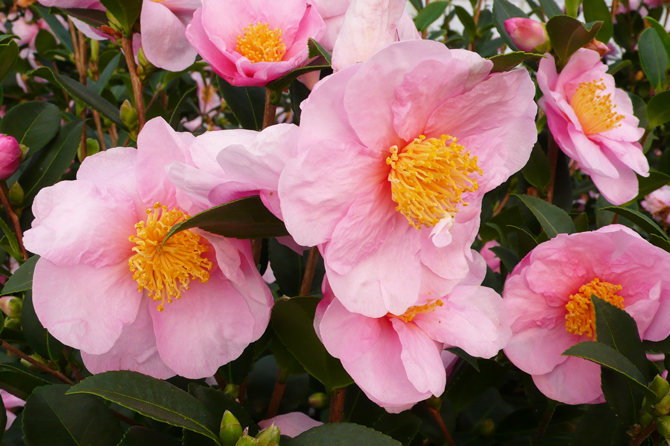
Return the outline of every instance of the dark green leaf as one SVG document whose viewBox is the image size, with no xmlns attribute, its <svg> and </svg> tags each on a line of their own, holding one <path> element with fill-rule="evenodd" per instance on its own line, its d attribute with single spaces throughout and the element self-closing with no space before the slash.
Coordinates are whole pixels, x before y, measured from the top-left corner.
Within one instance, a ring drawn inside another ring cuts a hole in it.
<svg viewBox="0 0 670 446">
<path fill-rule="evenodd" d="M 655 29 L 662 42 L 669 59 L 670 57 L 670 36 L 663 26 L 656 20 L 652 16 L 647 16 L 643 19 L 650 24 L 653 29 Z"/>
<path fill-rule="evenodd" d="M 15 259 L 18 261 L 23 259 L 17 239 L 13 231 L 4 220 L 0 217 L 0 230 L 4 233 L 9 247 L 5 246 L 5 249 L 9 249 L 8 253 Z"/>
<path fill-rule="evenodd" d="M 283 245 L 273 238 L 269 240 L 268 246 L 269 250 L 269 259 L 279 290 L 283 295 L 291 297 L 299 295 L 301 285 L 308 258 L 308 251 L 304 252 L 300 255 L 287 246 Z M 320 256 L 317 264 L 317 268 L 310 292 L 310 295 L 315 295 L 321 292 L 320 283 L 324 273 L 323 261 Z"/>
<path fill-rule="evenodd" d="M 583 212 L 573 217 L 573 221 L 577 232 L 586 232 L 590 230 L 589 222 L 587 212 Z"/>
<path fill-rule="evenodd" d="M 249 344 L 238 358 L 221 367 L 219 372 L 227 381 L 238 385 L 242 385 L 246 379 L 253 366 L 254 360 L 255 347 L 261 340 L 257 341 L 257 342 Z"/>
<path fill-rule="evenodd" d="M 546 27 L 552 46 L 562 63 L 565 64 L 573 53 L 587 44 L 595 37 L 601 27 L 601 22 L 590 23 L 585 25 L 580 22 L 576 19 L 565 15 L 558 15 L 553 17 L 547 22 Z"/>
<path fill-rule="evenodd" d="M 455 372 L 455 376 L 446 390 L 446 396 L 452 404 L 453 411 L 457 414 L 474 402 L 489 388 L 505 380 L 505 369 L 495 361 L 480 359 L 478 362 L 480 369 L 478 373 L 470 364 L 466 364 Z"/>
<path fill-rule="evenodd" d="M 645 196 L 662 187 L 670 183 L 670 175 L 665 174 L 665 173 L 653 170 L 650 170 L 649 174 L 650 175 L 646 177 L 638 176 L 639 188 L 639 192 L 637 196 L 634 201 L 637 201 L 644 198 Z M 670 100 L 670 97 L 667 98 Z"/>
<path fill-rule="evenodd" d="M 477 358 L 470 355 L 459 347 L 451 347 L 446 350 L 458 356 L 463 359 L 467 362 L 478 372 L 480 371 L 478 365 Z"/>
<path fill-rule="evenodd" d="M 443 15 L 446 8 L 450 3 L 447 1 L 436 1 L 430 3 L 418 12 L 417 16 L 414 20 L 416 26 L 419 31 L 423 31 L 428 28 L 431 24 L 437 20 Z"/>
<path fill-rule="evenodd" d="M 649 351 L 663 353 L 670 353 L 670 337 L 663 340 L 655 342 L 649 341 L 643 341 L 643 346 L 646 351 Z"/>
<path fill-rule="evenodd" d="M 78 19 L 88 24 L 97 28 L 101 26 L 108 26 L 108 20 L 105 11 L 94 9 L 70 8 L 62 8 L 61 10 L 66 14 Z"/>
<path fill-rule="evenodd" d="M 330 65 L 320 65 L 309 65 L 296 69 L 277 79 L 267 84 L 265 88 L 271 90 L 275 91 L 277 98 L 277 103 L 282 91 L 286 88 L 295 80 L 300 76 L 307 73 L 314 71 L 318 71 L 330 68 Z"/>
<path fill-rule="evenodd" d="M 46 54 L 50 51 L 57 50 L 58 44 L 55 38 L 49 31 L 42 29 L 38 33 L 35 39 L 35 46 L 37 51 L 40 56 L 47 58 Z"/>
<path fill-rule="evenodd" d="M 12 294 L 28 290 L 32 288 L 32 279 L 35 266 L 39 256 L 36 255 L 31 257 L 22 265 L 14 273 L 7 281 L 2 289 L 1 295 Z"/>
<path fill-rule="evenodd" d="M 513 4 L 506 0 L 494 0 L 493 5 L 493 17 L 495 26 L 499 34 L 513 51 L 519 51 L 519 48 L 514 44 L 506 30 L 504 24 L 506 20 L 517 17 L 528 18 L 527 14 Z"/>
<path fill-rule="evenodd" d="M 168 383 L 139 373 L 127 371 L 113 371 L 95 375 L 85 379 L 70 389 L 67 394 L 77 394 L 84 393 L 96 395 L 139 413 L 150 418 L 199 433 L 213 440 L 216 444 L 220 444 L 218 436 L 207 427 L 210 417 L 204 405 L 191 395 Z"/>
<path fill-rule="evenodd" d="M 519 195 L 519 197 L 539 221 L 547 235 L 550 239 L 561 233 L 573 234 L 576 230 L 573 221 L 567 213 L 558 207 L 538 198 L 527 195 Z"/>
<path fill-rule="evenodd" d="M 237 87 L 233 86 L 223 79 L 219 77 L 219 89 L 226 103 L 242 127 L 249 130 L 256 130 L 258 131 L 262 129 L 265 104 L 265 90 L 261 87 Z"/>
<path fill-rule="evenodd" d="M 509 227 L 513 228 L 517 235 L 517 252 L 520 259 L 522 259 L 539 244 L 538 243 L 534 236 L 524 229 L 516 226 L 510 225 Z"/>
<path fill-rule="evenodd" d="M 282 375 L 285 377 L 299 375 L 307 373 L 302 365 L 296 358 L 276 336 L 272 341 L 271 348 L 276 361 L 282 371 Z"/>
<path fill-rule="evenodd" d="M 622 422 L 624 426 L 631 426 L 638 421 L 637 413 L 642 404 L 643 398 L 642 393 L 631 385 L 626 379 L 615 372 L 602 366 L 601 368 L 601 388 L 605 399 L 609 406 L 617 415 L 618 419 Z"/>
<path fill-rule="evenodd" d="M 646 114 L 651 128 L 670 122 L 670 107 L 667 106 L 670 102 L 670 91 L 664 91 L 652 97 L 646 107 Z"/>
<path fill-rule="evenodd" d="M 568 16 L 576 18 L 578 16 L 579 12 L 579 8 L 582 4 L 582 0 L 566 0 L 565 9 Z"/>
<path fill-rule="evenodd" d="M 543 193 L 551 180 L 551 166 L 547 156 L 538 143 L 534 146 L 527 164 L 522 170 L 522 172 L 527 181 Z"/>
<path fill-rule="evenodd" d="M 27 401 L 23 413 L 23 426 L 25 441 L 28 446 L 48 445 L 53 446 L 116 446 L 123 436 L 123 431 L 118 421 L 113 414 L 100 399 L 90 395 L 65 395 L 70 386 L 64 385 L 55 385 L 37 388 Z"/>
<path fill-rule="evenodd" d="M 502 72 L 511 70 L 523 62 L 528 61 L 538 61 L 544 57 L 543 55 L 530 53 L 526 53 L 522 51 L 515 52 L 497 55 L 489 58 L 494 64 L 491 70 L 492 73 L 497 72 Z"/>
<path fill-rule="evenodd" d="M 651 234 L 649 238 L 649 242 L 658 247 L 666 251 L 666 252 L 670 252 L 670 242 L 667 238 L 663 238 L 655 234 Z"/>
<path fill-rule="evenodd" d="M 654 28 L 647 28 L 641 33 L 638 43 L 639 57 L 644 71 L 651 85 L 655 90 L 659 91 L 666 78 L 666 70 L 668 66 L 669 57 L 659 35 Z"/>
<path fill-rule="evenodd" d="M 18 57 L 19 53 L 19 48 L 16 41 L 12 40 L 7 43 L 0 45 L 0 82 L 11 72 L 12 68 Z"/>
<path fill-rule="evenodd" d="M 169 123 L 172 128 L 177 129 L 181 115 L 182 111 L 186 106 L 187 100 L 191 95 L 198 87 L 194 86 L 187 90 L 182 96 L 176 106 L 170 118 Z"/>
<path fill-rule="evenodd" d="M 142 426 L 132 426 L 125 434 L 121 441 L 117 446 L 181 446 L 181 442 L 176 438 L 166 434 L 154 431 Z"/>
<path fill-rule="evenodd" d="M 372 429 L 359 425 L 348 423 L 336 423 L 332 424 L 326 424 L 311 429 L 286 442 L 286 446 L 335 446 L 354 445 L 377 446 L 399 446 L 402 444 L 394 439 Z"/>
<path fill-rule="evenodd" d="M 417 12 L 424 8 L 422 0 L 410 0 L 410 2 Z"/>
<path fill-rule="evenodd" d="M 596 445 L 619 446 L 626 446 L 630 443 L 631 439 L 626 433 L 626 429 L 618 420 L 615 413 L 609 408 L 607 404 L 600 404 L 596 405 L 589 405 L 587 414 L 582 419 L 577 427 L 571 446 L 592 446 Z"/>
<path fill-rule="evenodd" d="M 19 143 L 27 146 L 30 150 L 30 155 L 45 146 L 58 132 L 60 128 L 60 112 L 56 106 L 47 102 L 41 101 L 32 101 L 19 104 L 11 108 L 0 122 L 0 133 L 6 134 L 14 137 Z"/>
<path fill-rule="evenodd" d="M 24 335 L 28 343 L 34 351 L 43 357 L 51 360 L 57 362 L 63 351 L 63 344 L 52 336 L 42 325 L 35 312 L 32 296 L 32 292 L 28 291 L 25 296 L 22 309 L 21 320 Z"/>
<path fill-rule="evenodd" d="M 460 21 L 464 27 L 468 34 L 471 43 L 477 38 L 477 25 L 474 21 L 473 17 L 461 6 L 454 6 L 454 10 Z"/>
<path fill-rule="evenodd" d="M 107 10 L 121 25 L 127 37 L 131 36 L 134 23 L 139 17 L 142 5 L 142 1 L 132 0 L 101 0 L 102 4 Z"/>
<path fill-rule="evenodd" d="M 613 23 L 611 14 L 608 6 L 604 0 L 583 0 L 583 9 L 585 20 L 589 22 L 603 21 L 600 29 L 595 37 L 597 40 L 606 44 L 612 38 L 613 32 Z"/>
<path fill-rule="evenodd" d="M 120 60 L 121 55 L 119 52 L 112 60 L 108 62 L 103 71 L 100 75 L 98 79 L 92 87 L 93 91 L 98 94 L 101 94 L 103 90 L 109 81 L 114 71 L 117 67 Z"/>
<path fill-rule="evenodd" d="M 602 210 L 610 211 L 628 219 L 637 225 L 642 229 L 649 234 L 654 234 L 667 240 L 668 238 L 664 231 L 652 220 L 645 215 L 635 210 L 619 206 L 612 206 L 603 208 Z"/>
<path fill-rule="evenodd" d="M 309 52 L 308 56 L 310 59 L 315 57 L 322 56 L 325 58 L 329 65 L 331 64 L 332 55 L 320 44 L 313 38 L 308 39 L 308 44 Z"/>
<path fill-rule="evenodd" d="M 511 272 L 519 261 L 519 257 L 516 253 L 509 249 L 500 245 L 495 247 L 491 247 L 490 250 L 495 253 L 498 258 L 499 258 L 507 270 Z"/>
<path fill-rule="evenodd" d="M 18 398 L 25 400 L 33 393 L 34 389 L 38 387 L 52 384 L 51 382 L 34 375 L 15 365 L 3 362 L 0 366 L 0 389 L 4 390 Z"/>
<path fill-rule="evenodd" d="M 58 85 L 72 96 L 80 100 L 92 109 L 97 111 L 117 125 L 124 129 L 126 128 L 125 124 L 121 121 L 119 109 L 94 91 L 94 90 L 67 76 L 55 73 L 47 67 L 41 67 L 28 73 L 30 76 L 36 76 Z"/>
<path fill-rule="evenodd" d="M 196 227 L 208 232 L 226 237 L 246 239 L 283 236 L 288 235 L 283 222 L 268 210 L 262 202 L 259 196 L 252 196 L 218 206 L 197 214 L 185 221 L 172 227 L 166 236 L 165 240 L 180 231 Z"/>
<path fill-rule="evenodd" d="M 409 444 L 416 435 L 421 424 L 421 420 L 415 415 L 408 411 L 406 411 L 399 414 L 391 414 L 387 413 L 383 415 L 381 419 L 377 421 L 374 426 L 375 430 L 389 436 L 403 444 Z"/>
<path fill-rule="evenodd" d="M 312 297 L 297 297 L 289 299 L 283 299 L 276 302 L 272 311 L 271 321 L 275 332 L 281 341 L 309 373 L 320 381 L 329 389 L 344 387 L 353 382 L 342 366 L 339 360 L 332 357 L 327 351 L 316 335 L 313 325 L 314 321 L 314 315 L 320 299 Z"/>
<path fill-rule="evenodd" d="M 623 60 L 621 60 L 617 61 L 610 65 L 607 71 L 607 73 L 613 75 L 623 69 L 632 66 L 632 64 L 631 60 L 627 59 Z"/>
<path fill-rule="evenodd" d="M 84 121 L 76 120 L 63 126 L 57 137 L 46 147 L 36 155 L 32 157 L 26 169 L 20 177 L 19 182 L 23 189 L 25 194 L 24 205 L 31 204 L 37 193 L 43 188 L 55 184 L 72 164 L 81 141 Z"/>
<path fill-rule="evenodd" d="M 561 9 L 554 0 L 540 0 L 540 4 L 548 20 L 554 16 L 563 14 Z"/>
<path fill-rule="evenodd" d="M 634 115 L 640 120 L 639 127 L 647 127 L 648 123 L 646 111 L 646 105 L 644 101 L 641 97 L 629 92 L 628 95 L 632 102 Z"/>
<path fill-rule="evenodd" d="M 47 23 L 49 27 L 55 34 L 62 43 L 66 46 L 70 53 L 74 53 L 74 48 L 71 36 L 67 29 L 63 26 L 56 16 L 50 13 L 49 8 L 47 8 L 38 4 L 33 4 L 32 6 Z"/>
</svg>

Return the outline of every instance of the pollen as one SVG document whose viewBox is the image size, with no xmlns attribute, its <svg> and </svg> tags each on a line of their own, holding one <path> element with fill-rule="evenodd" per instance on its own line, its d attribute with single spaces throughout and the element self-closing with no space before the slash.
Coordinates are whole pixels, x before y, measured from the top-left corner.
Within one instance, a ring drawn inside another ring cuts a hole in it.
<svg viewBox="0 0 670 446">
<path fill-rule="evenodd" d="M 284 32 L 280 29 L 270 29 L 269 24 L 259 22 L 243 28 L 243 34 L 237 36 L 237 42 L 236 51 L 248 59 L 251 63 L 266 62 L 276 62 L 281 61 L 286 51 L 286 46 L 283 41 L 282 36 Z"/>
<path fill-rule="evenodd" d="M 601 79 L 580 83 L 570 102 L 571 106 L 575 112 L 585 134 L 590 135 L 605 132 L 611 130 L 620 126 L 624 116 L 619 114 L 615 111 L 616 105 L 612 104 L 611 93 L 604 95 L 602 93 L 606 87 Z"/>
<path fill-rule="evenodd" d="M 411 322 L 418 314 L 422 314 L 429 313 L 435 311 L 439 307 L 443 306 L 443 302 L 440 300 L 436 300 L 431 303 L 421 306 L 414 306 L 409 308 L 406 312 L 401 315 L 395 315 L 391 313 L 387 313 L 387 316 L 397 318 L 402 320 L 405 322 Z"/>
<path fill-rule="evenodd" d="M 421 135 L 401 150 L 396 145 L 390 148 L 390 155 L 386 160 L 386 164 L 392 166 L 388 178 L 391 184 L 393 201 L 397 204 L 396 209 L 406 217 L 410 225 L 418 229 L 435 226 L 442 218 L 449 216 L 454 217 L 458 210 L 458 205 L 468 206 L 462 197 L 462 193 L 476 191 L 478 187 L 474 174 L 484 175 L 478 166 L 476 156 L 471 157 L 462 145 L 457 144 L 457 139 L 448 135 L 443 135 L 439 138 L 429 138 Z"/>
<path fill-rule="evenodd" d="M 208 246 L 200 243 L 202 237 L 188 230 L 178 232 L 163 243 L 166 235 L 174 225 L 186 220 L 189 216 L 176 209 L 171 210 L 157 203 L 151 209 L 147 209 L 147 220 L 138 222 L 135 226 L 136 234 L 128 238 L 137 245 L 132 249 L 135 253 L 129 260 L 129 266 L 140 292 L 147 290 L 149 296 L 155 301 L 159 301 L 158 310 L 163 312 L 165 303 L 181 298 L 181 291 L 189 289 L 189 284 L 192 279 L 199 279 L 203 284 L 208 281 L 212 263 L 202 256 L 208 250 Z"/>
<path fill-rule="evenodd" d="M 619 308 L 624 309 L 624 298 L 616 294 L 623 286 L 600 281 L 597 277 L 590 282 L 580 287 L 578 293 L 569 296 L 569 301 L 566 305 L 567 313 L 565 317 L 566 321 L 566 329 L 569 333 L 579 335 L 585 334 L 590 338 L 595 338 L 595 312 L 591 298 L 592 294 Z"/>
</svg>

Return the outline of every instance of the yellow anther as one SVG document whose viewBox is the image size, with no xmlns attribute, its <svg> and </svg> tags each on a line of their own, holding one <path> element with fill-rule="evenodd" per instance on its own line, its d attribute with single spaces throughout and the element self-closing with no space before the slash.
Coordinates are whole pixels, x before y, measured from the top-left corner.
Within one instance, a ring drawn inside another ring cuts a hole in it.
<svg viewBox="0 0 670 446">
<path fill-rule="evenodd" d="M 569 333 L 579 335 L 586 334 L 590 338 L 595 338 L 595 311 L 592 303 L 591 296 L 594 295 L 622 309 L 624 308 L 624 298 L 615 294 L 622 289 L 622 285 L 616 285 L 606 282 L 602 282 L 597 277 L 590 282 L 580 287 L 579 292 L 570 296 L 569 301 L 565 306 L 568 312 L 565 317 L 566 321 L 566 329 Z"/>
<path fill-rule="evenodd" d="M 237 36 L 237 42 L 236 51 L 253 63 L 262 62 L 276 62 L 281 61 L 286 51 L 286 46 L 282 40 L 283 31 L 280 29 L 271 30 L 268 24 L 259 22 L 255 24 L 251 24 L 243 29 L 243 34 Z"/>
<path fill-rule="evenodd" d="M 406 322 L 411 322 L 418 314 L 422 314 L 429 313 L 435 311 L 437 307 L 443 306 L 443 302 L 440 300 L 435 300 L 434 302 L 421 306 L 414 306 L 409 308 L 406 312 L 401 315 L 395 315 L 391 313 L 387 313 L 387 317 L 392 317 L 400 319 Z"/>
<path fill-rule="evenodd" d="M 600 93 L 606 89 L 602 79 L 589 82 L 580 83 L 570 102 L 571 106 L 575 112 L 585 134 L 590 135 L 605 132 L 611 130 L 620 126 L 624 116 L 615 112 L 616 105 L 611 102 L 611 92 L 604 96 Z"/>
</svg>

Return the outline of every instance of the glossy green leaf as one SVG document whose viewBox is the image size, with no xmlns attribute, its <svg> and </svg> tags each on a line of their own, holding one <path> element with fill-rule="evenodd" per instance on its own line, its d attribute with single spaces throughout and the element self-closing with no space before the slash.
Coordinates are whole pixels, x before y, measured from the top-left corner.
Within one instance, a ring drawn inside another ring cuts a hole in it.
<svg viewBox="0 0 670 446">
<path fill-rule="evenodd" d="M 187 220 L 172 227 L 165 239 L 166 240 L 177 232 L 195 227 L 211 233 L 228 237 L 245 239 L 284 236 L 288 234 L 283 222 L 268 210 L 262 202 L 259 196 L 252 196 L 214 207 L 193 216 Z"/>
<path fill-rule="evenodd" d="M 479 368 L 477 358 L 470 355 L 461 348 L 459 347 L 453 347 L 445 349 L 448 351 L 456 355 L 465 360 L 469 364 L 478 372 L 480 371 Z"/>
<path fill-rule="evenodd" d="M 608 6 L 604 0 L 583 0 L 583 7 L 584 17 L 587 22 L 592 22 L 601 21 L 602 23 L 601 27 L 595 37 L 597 40 L 606 44 L 612 38 L 613 32 L 613 23 L 611 14 Z"/>
<path fill-rule="evenodd" d="M 436 1 L 428 4 L 418 12 L 417 16 L 414 20 L 416 26 L 419 31 L 424 31 L 433 23 L 439 19 L 444 13 L 449 3 L 448 1 Z"/>
<path fill-rule="evenodd" d="M 547 22 L 546 27 L 552 46 L 562 63 L 565 64 L 573 53 L 587 44 L 594 38 L 600 29 L 602 22 L 595 22 L 584 25 L 576 19 L 566 15 L 558 15 L 553 17 Z"/>
<path fill-rule="evenodd" d="M 14 294 L 28 290 L 32 288 L 32 281 L 34 269 L 36 264 L 40 257 L 36 255 L 31 257 L 17 269 L 7 281 L 1 291 L 0 295 Z"/>
<path fill-rule="evenodd" d="M 539 0 L 541 6 L 548 20 L 554 16 L 563 14 L 562 10 L 557 4 L 554 0 Z"/>
<path fill-rule="evenodd" d="M 474 402 L 490 387 L 496 385 L 505 380 L 505 368 L 493 360 L 478 359 L 478 364 L 481 371 L 476 371 L 470 364 L 466 364 L 455 372 L 455 376 L 451 379 L 446 391 L 446 396 L 451 403 L 454 413 L 457 414 Z"/>
<path fill-rule="evenodd" d="M 646 110 L 647 119 L 651 128 L 670 122 L 670 105 L 670 91 L 664 91 L 653 96 L 647 105 Z"/>
<path fill-rule="evenodd" d="M 637 201 L 644 198 L 645 196 L 658 189 L 665 185 L 670 184 L 670 175 L 654 170 L 649 170 L 649 176 L 646 177 L 638 176 L 639 188 L 639 192 L 637 196 L 634 201 Z M 670 96 L 668 99 L 670 100 Z"/>
<path fill-rule="evenodd" d="M 538 54 L 530 53 L 526 53 L 522 51 L 508 53 L 494 56 L 487 58 L 494 63 L 493 67 L 491 70 L 492 73 L 497 72 L 502 72 L 511 70 L 523 62 L 528 61 L 540 61 L 545 56 Z"/>
<path fill-rule="evenodd" d="M 670 57 L 670 35 L 668 32 L 657 20 L 650 16 L 646 16 L 644 19 L 657 33 L 664 47 L 669 59 Z"/>
<path fill-rule="evenodd" d="M 287 441 L 285 446 L 335 446 L 354 445 L 377 446 L 400 446 L 401 443 L 388 436 L 369 428 L 355 424 L 347 423 L 336 423 L 332 424 L 326 424 L 311 429 Z"/>
<path fill-rule="evenodd" d="M 107 10 L 119 23 L 122 27 L 126 36 L 130 36 L 132 33 L 132 29 L 135 22 L 139 17 L 142 5 L 142 1 L 132 0 L 100 0 L 102 4 Z"/>
<path fill-rule="evenodd" d="M 103 71 L 100 75 L 98 79 L 91 87 L 94 92 L 98 94 L 101 94 L 103 90 L 108 83 L 115 70 L 117 67 L 121 57 L 121 55 L 119 52 L 112 60 L 108 62 Z"/>
<path fill-rule="evenodd" d="M 580 7 L 582 3 L 582 0 L 566 0 L 565 3 L 565 10 L 567 15 L 571 17 L 575 18 L 578 16 Z"/>
<path fill-rule="evenodd" d="M 354 382 L 343 368 L 339 360 L 331 356 L 318 338 L 313 327 L 314 315 L 320 299 L 313 297 L 296 297 L 289 299 L 283 299 L 276 302 L 272 310 L 271 321 L 275 332 L 280 340 L 310 374 L 323 383 L 327 389 L 332 389 L 346 386 Z"/>
<path fill-rule="evenodd" d="M 645 215 L 635 210 L 619 206 L 611 206 L 600 209 L 603 210 L 610 211 L 628 219 L 637 225 L 649 234 L 654 234 L 667 240 L 668 238 L 664 231 L 652 220 Z"/>
<path fill-rule="evenodd" d="M 609 408 L 607 404 L 588 405 L 588 411 L 577 426 L 571 446 L 592 446 L 596 445 L 619 446 L 628 446 L 632 438 L 626 434 L 627 428 L 622 425 L 613 411 Z"/>
<path fill-rule="evenodd" d="M 629 92 L 628 95 L 632 101 L 633 109 L 633 113 L 640 121 L 639 126 L 646 128 L 649 124 L 646 110 L 647 106 L 645 102 L 641 97 Z"/>
<path fill-rule="evenodd" d="M 36 314 L 33 303 L 32 292 L 28 291 L 25 296 L 22 309 L 21 318 L 22 330 L 27 342 L 33 350 L 41 356 L 56 362 L 63 355 L 63 344 L 52 336 L 42 324 Z"/>
<path fill-rule="evenodd" d="M 399 414 L 395 414 L 385 413 L 374 425 L 374 429 L 398 441 L 403 444 L 408 444 L 414 439 L 418 432 L 420 426 L 422 422 L 420 418 L 408 411 L 405 411 Z"/>
<path fill-rule="evenodd" d="M 110 410 L 101 399 L 90 395 L 69 395 L 65 393 L 70 387 L 66 385 L 51 385 L 37 388 L 26 402 L 23 413 L 23 429 L 27 446 L 38 446 L 42 445 L 57 446 L 116 446 L 123 436 L 123 431 L 118 421 Z"/>
<path fill-rule="evenodd" d="M 265 88 L 269 90 L 273 90 L 275 93 L 276 101 L 272 101 L 278 103 L 281 96 L 281 92 L 300 76 L 309 72 L 318 71 L 331 68 L 329 65 L 314 64 L 316 65 L 309 65 L 298 68 L 275 80 L 267 84 Z"/>
<path fill-rule="evenodd" d="M 19 104 L 9 109 L 7 113 L 0 122 L 0 133 L 6 134 L 12 136 L 21 144 L 27 146 L 30 150 L 29 154 L 32 154 L 43 147 L 56 136 L 60 128 L 60 123 L 61 119 L 59 110 L 55 105 L 42 101 L 32 101 Z"/>
<path fill-rule="evenodd" d="M 70 8 L 60 8 L 66 14 L 82 21 L 92 26 L 97 28 L 101 26 L 107 26 L 109 25 L 107 17 L 105 11 L 94 9 Z"/>
<path fill-rule="evenodd" d="M 32 393 L 34 389 L 38 387 L 52 384 L 52 383 L 25 370 L 22 366 L 17 363 L 0 363 L 0 389 L 4 390 L 13 395 L 21 399 L 26 400 Z"/>
<path fill-rule="evenodd" d="M 536 197 L 525 195 L 519 195 L 519 197 L 538 220 L 547 235 L 550 239 L 561 233 L 573 234 L 576 231 L 574 223 L 568 214 L 558 207 Z"/>
<path fill-rule="evenodd" d="M 17 238 L 13 231 L 9 226 L 4 220 L 0 218 L 0 229 L 4 234 L 4 238 L 6 238 L 9 246 L 5 246 L 5 249 L 9 249 L 8 253 L 15 259 L 18 261 L 22 261 L 23 257 L 21 253 Z"/>
<path fill-rule="evenodd" d="M 175 426 L 190 430 L 203 435 L 213 440 L 216 444 L 220 444 L 218 436 L 209 428 L 210 416 L 204 404 L 182 390 L 168 383 L 136 372 L 124 371 L 113 371 L 92 376 L 83 380 L 68 391 L 68 395 L 73 394 L 93 394 L 132 410 L 150 418 Z"/>
<path fill-rule="evenodd" d="M 132 426 L 125 434 L 117 446 L 181 446 L 182 443 L 176 438 L 167 434 L 155 431 L 142 426 Z"/>
<path fill-rule="evenodd" d="M 329 52 L 320 44 L 313 38 L 308 39 L 308 44 L 309 52 L 308 56 L 310 59 L 315 57 L 322 56 L 327 61 L 329 65 L 332 63 L 332 54 Z"/>
<path fill-rule="evenodd" d="M 547 156 L 539 144 L 535 144 L 531 153 L 529 160 L 522 170 L 522 172 L 527 181 L 543 193 L 551 180 L 551 166 Z"/>
<path fill-rule="evenodd" d="M 517 17 L 528 18 L 528 15 L 519 8 L 507 0 L 494 0 L 493 5 L 493 20 L 496 29 L 505 42 L 513 51 L 518 52 L 519 48 L 514 44 L 506 30 L 504 24 L 506 20 Z"/>
<path fill-rule="evenodd" d="M 84 121 L 76 120 L 63 126 L 57 137 L 46 147 L 30 159 L 29 164 L 18 180 L 23 189 L 25 194 L 24 204 L 29 205 L 40 190 L 45 187 L 55 184 L 72 164 L 81 141 Z"/>
<path fill-rule="evenodd" d="M 648 351 L 662 353 L 670 353 L 670 336 L 663 340 L 654 342 L 645 340 L 642 342 L 645 350 Z"/>
<path fill-rule="evenodd" d="M 38 11 L 38 12 L 47 23 L 58 39 L 63 43 L 70 53 L 74 53 L 73 41 L 69 32 L 58 19 L 55 14 L 51 14 L 49 8 L 42 6 L 36 3 L 30 7 Z"/>
<path fill-rule="evenodd" d="M 258 131 L 262 129 L 265 104 L 265 90 L 261 87 L 237 87 L 233 86 L 223 79 L 218 77 L 219 89 L 226 103 L 242 127 L 249 130 L 256 130 Z"/>
<path fill-rule="evenodd" d="M 520 260 L 518 255 L 514 252 L 508 248 L 501 246 L 491 247 L 490 249 L 501 261 L 507 270 L 511 272 Z"/>
<path fill-rule="evenodd" d="M 536 238 L 526 230 L 522 228 L 512 225 L 508 225 L 517 233 L 517 252 L 520 259 L 522 259 L 531 251 L 538 245 Z"/>
<path fill-rule="evenodd" d="M 454 6 L 454 10 L 459 20 L 464 27 L 468 34 L 470 42 L 474 42 L 477 37 L 477 25 L 474 21 L 474 18 L 470 14 L 470 13 L 460 6 Z"/>
<path fill-rule="evenodd" d="M 651 234 L 649 238 L 649 242 L 658 247 L 670 253 L 670 241 L 666 238 L 661 237 L 655 234 Z"/>
<path fill-rule="evenodd" d="M 642 67 L 651 85 L 655 90 L 660 91 L 662 86 L 666 79 L 666 72 L 668 65 L 669 57 L 657 32 L 654 28 L 646 28 L 639 37 L 638 46 L 639 56 Z"/>
<path fill-rule="evenodd" d="M 13 39 L 7 43 L 0 45 L 0 82 L 10 73 L 15 63 L 18 58 L 19 52 L 19 48 L 17 43 Z"/>
</svg>

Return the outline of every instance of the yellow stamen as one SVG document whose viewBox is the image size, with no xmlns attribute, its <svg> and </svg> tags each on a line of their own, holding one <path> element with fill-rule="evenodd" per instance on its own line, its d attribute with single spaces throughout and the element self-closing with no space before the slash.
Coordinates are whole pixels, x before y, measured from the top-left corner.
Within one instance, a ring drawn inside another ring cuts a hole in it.
<svg viewBox="0 0 670 446">
<path fill-rule="evenodd" d="M 569 297 L 569 301 L 565 306 L 568 312 L 565 317 L 566 321 L 566 330 L 572 334 L 581 335 L 585 333 L 590 338 L 595 338 L 595 312 L 591 298 L 592 294 L 619 308 L 624 309 L 624 298 L 615 293 L 621 290 L 622 286 L 600 281 L 600 279 L 596 278 L 590 282 L 580 287 L 579 292 Z"/>
<path fill-rule="evenodd" d="M 611 97 L 611 92 L 604 96 L 600 93 L 606 89 L 602 79 L 589 82 L 584 82 L 580 84 L 570 102 L 571 106 L 575 112 L 585 134 L 590 135 L 605 132 L 611 130 L 620 126 L 624 116 L 615 112 L 616 105 L 612 104 Z"/>
<path fill-rule="evenodd" d="M 171 237 L 163 245 L 163 240 L 172 226 L 185 220 L 190 217 L 177 209 L 168 212 L 168 208 L 157 203 L 152 208 L 146 210 L 148 216 L 146 222 L 141 221 L 136 224 L 137 236 L 130 235 L 129 240 L 137 245 L 132 249 L 136 254 L 129 259 L 130 270 L 138 284 L 138 291 L 147 290 L 150 297 L 156 301 L 161 301 L 157 309 L 163 312 L 165 301 L 170 302 L 181 297 L 181 291 L 189 289 L 188 284 L 192 278 L 198 278 L 203 284 L 208 281 L 212 263 L 201 255 L 209 250 L 208 246 L 200 243 L 200 236 L 188 230 L 181 231 Z"/>
<path fill-rule="evenodd" d="M 414 306 L 409 308 L 406 312 L 401 315 L 395 315 L 391 313 L 387 313 L 387 316 L 397 318 L 402 320 L 405 322 L 411 322 L 418 314 L 422 314 L 429 313 L 435 311 L 437 307 L 443 306 L 443 302 L 440 300 L 435 300 L 434 302 L 421 306 Z"/>
<path fill-rule="evenodd" d="M 435 226 L 440 220 L 448 215 L 453 217 L 458 212 L 457 204 L 468 205 L 461 198 L 462 193 L 476 191 L 478 187 L 477 180 L 471 177 L 473 173 L 484 174 L 478 166 L 476 156 L 470 157 L 470 152 L 457 143 L 457 139 L 448 135 L 443 135 L 439 138 L 427 138 L 421 135 L 401 150 L 396 146 L 390 148 L 391 155 L 385 161 L 391 168 L 388 178 L 392 185 L 392 199 L 399 205 L 395 208 L 406 217 L 410 225 L 418 229 Z"/>
<path fill-rule="evenodd" d="M 243 35 L 238 35 L 237 42 L 236 51 L 249 59 L 251 63 L 264 62 L 276 62 L 281 61 L 286 51 L 286 46 L 282 40 L 283 31 L 280 29 L 271 30 L 268 24 L 259 22 L 256 24 L 251 24 L 243 29 Z"/>
</svg>

